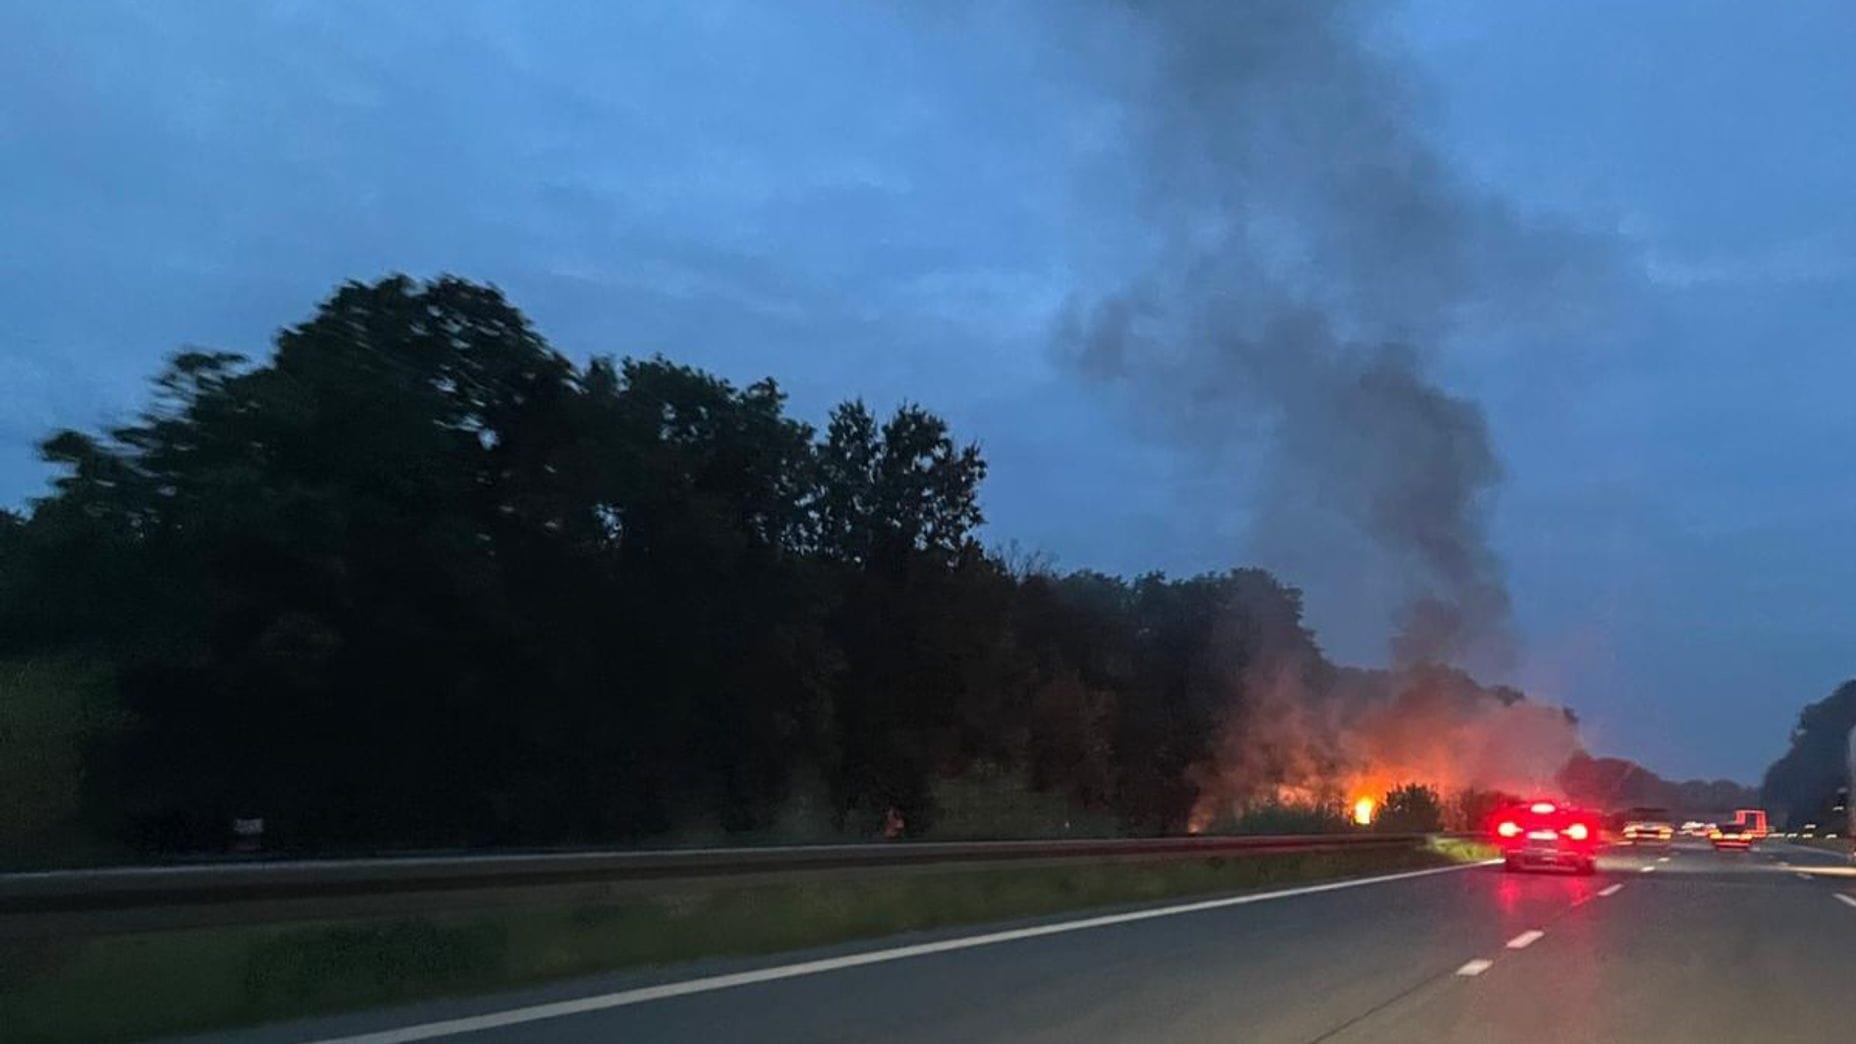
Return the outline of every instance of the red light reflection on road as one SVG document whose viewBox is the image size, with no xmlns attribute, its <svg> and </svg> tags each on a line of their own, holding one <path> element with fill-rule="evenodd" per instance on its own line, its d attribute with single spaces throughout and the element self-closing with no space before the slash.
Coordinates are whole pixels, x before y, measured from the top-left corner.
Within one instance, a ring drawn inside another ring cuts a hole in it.
<svg viewBox="0 0 1856 1044">
<path fill-rule="evenodd" d="M 1595 897 L 1597 891 L 1607 883 L 1603 877 L 1588 877 L 1549 872 L 1534 873 L 1503 873 L 1495 889 L 1495 904 L 1503 915 L 1514 915 L 1522 912 L 1523 902 L 1558 904 L 1580 904 Z"/>
<path fill-rule="evenodd" d="M 1496 890 L 1496 906 L 1505 915 L 1515 913 L 1522 897 L 1524 886 L 1516 874 L 1504 873 Z"/>
</svg>

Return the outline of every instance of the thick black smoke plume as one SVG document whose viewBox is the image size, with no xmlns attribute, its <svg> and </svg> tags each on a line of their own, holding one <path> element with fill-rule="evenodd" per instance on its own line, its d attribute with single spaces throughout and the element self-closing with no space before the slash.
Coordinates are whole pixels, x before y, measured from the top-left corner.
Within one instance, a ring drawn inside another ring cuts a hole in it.
<svg viewBox="0 0 1856 1044">
<path fill-rule="evenodd" d="M 1299 0 L 1122 4 L 1093 11 L 1122 43 L 1100 76 L 1134 167 L 1138 212 L 1151 240 L 1136 278 L 1073 302 L 1059 339 L 1067 359 L 1086 375 L 1124 387 L 1172 436 L 1189 441 L 1216 467 L 1262 450 L 1244 483 L 1252 506 L 1252 552 L 1298 579 L 1321 573 L 1365 604 L 1394 605 L 1394 662 L 1455 662 L 1498 671 L 1511 667 L 1516 651 L 1503 569 L 1489 542 L 1486 515 L 1503 470 L 1479 406 L 1438 386 L 1426 354 L 1532 311 L 1578 260 L 1572 237 L 1527 229 L 1504 208 L 1465 189 L 1421 133 L 1414 91 L 1377 48 L 1368 6 Z"/>
</svg>

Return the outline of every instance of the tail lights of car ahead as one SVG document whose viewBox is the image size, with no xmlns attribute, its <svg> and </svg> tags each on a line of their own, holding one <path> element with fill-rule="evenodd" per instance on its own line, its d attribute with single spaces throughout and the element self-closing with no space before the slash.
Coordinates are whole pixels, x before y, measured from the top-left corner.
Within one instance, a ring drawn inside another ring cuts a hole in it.
<svg viewBox="0 0 1856 1044">
<path fill-rule="evenodd" d="M 1505 847 L 1523 843 L 1523 839 L 1564 841 L 1581 848 L 1596 845 L 1598 840 L 1596 825 L 1587 814 L 1544 800 L 1513 806 L 1495 818 L 1493 832 L 1496 841 Z"/>
<path fill-rule="evenodd" d="M 1600 841 L 1597 821 L 1590 812 L 1566 807 L 1551 799 L 1516 804 L 1501 810 L 1490 819 L 1492 839 L 1501 852 L 1505 869 L 1509 871 L 1536 868 L 1569 869 L 1581 874 L 1594 873 Z"/>
<path fill-rule="evenodd" d="M 1755 835 L 1751 828 L 1738 824 L 1723 826 L 1717 826 L 1709 832 L 1710 841 L 1716 849 L 1725 848 L 1750 848 L 1755 840 Z"/>
<path fill-rule="evenodd" d="M 1592 835 L 1591 830 L 1587 824 L 1576 821 L 1557 828 L 1545 827 L 1529 833 L 1531 837 L 1535 834 L 1557 836 L 1562 836 L 1572 841 L 1581 842 L 1588 840 Z M 1512 839 L 1520 836 L 1523 831 L 1520 824 L 1512 820 L 1502 820 L 1495 829 L 1497 836 L 1504 839 Z"/>
</svg>

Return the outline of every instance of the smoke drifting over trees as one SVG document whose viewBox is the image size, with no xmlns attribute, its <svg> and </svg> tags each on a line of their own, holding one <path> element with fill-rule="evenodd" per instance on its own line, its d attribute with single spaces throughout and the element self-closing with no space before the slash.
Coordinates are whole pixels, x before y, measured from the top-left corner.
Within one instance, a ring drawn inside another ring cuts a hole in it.
<svg viewBox="0 0 1856 1044">
<path fill-rule="evenodd" d="M 18 861 L 80 833 L 101 845 L 157 851 L 215 846 L 234 817 L 265 817 L 270 844 L 299 849 L 617 840 L 692 830 L 867 837 L 894 811 L 912 834 L 934 830 L 942 781 L 971 776 L 1011 779 L 1125 832 L 1179 832 L 1287 799 L 1318 805 L 1411 782 L 1467 787 L 1490 773 L 1549 773 L 1509 741 L 1505 724 L 1543 718 L 1568 736 L 1566 717 L 1444 667 L 1358 672 L 1330 664 L 1303 622 L 1300 593 L 1258 568 L 1180 579 L 1051 573 L 984 553 L 975 541 L 985 460 L 932 413 L 912 405 L 881 418 L 854 401 L 836 408 L 822 432 L 789 417 L 771 380 L 741 388 L 663 360 L 575 363 L 556 352 L 496 290 L 449 278 L 423 284 L 401 277 L 342 287 L 260 361 L 201 351 L 176 355 L 140 419 L 100 433 L 60 432 L 42 444 L 61 476 L 27 516 L 0 518 L 0 721 L 45 757 L 28 763 L 18 792 L 48 799 L 0 825 L 0 861 Z"/>
<path fill-rule="evenodd" d="M 772 380 L 741 387 L 662 359 L 572 363 L 491 287 L 396 277 L 343 286 L 261 360 L 197 351 L 175 355 L 141 418 L 101 433 L 58 432 L 41 445 L 61 475 L 26 516 L 0 516 L 0 728 L 40 756 L 11 766 L 19 804 L 0 823 L 0 863 L 39 860 L 82 837 L 85 850 L 183 851 L 222 844 L 233 817 L 265 817 L 269 844 L 299 850 L 613 841 L 698 831 L 801 838 L 870 836 L 895 814 L 910 834 L 934 833 L 946 782 L 990 778 L 1036 793 L 1054 813 L 1003 831 L 1060 830 L 1073 815 L 1131 834 L 1239 828 L 1294 805 L 1331 824 L 1338 805 L 1417 782 L 1442 794 L 1450 822 L 1473 822 L 1462 792 L 1549 789 L 1578 748 L 1571 714 L 1441 664 L 1368 671 L 1332 664 L 1304 620 L 1300 591 L 1256 567 L 1180 579 L 1056 573 L 979 548 L 984 458 L 930 411 L 909 405 L 882 418 L 853 400 L 833 410 L 822 432 L 790 417 Z"/>
<path fill-rule="evenodd" d="M 1359 672 L 1327 683 L 1297 668 L 1293 651 L 1235 680 L 1214 766 L 1202 776 L 1205 802 L 1238 808 L 1274 791 L 1306 796 L 1322 787 L 1367 792 L 1411 778 L 1447 788 L 1553 789 L 1555 773 L 1580 747 L 1572 716 L 1435 666 L 1449 664 L 1503 674 L 1520 656 L 1503 566 L 1489 539 L 1488 512 L 1504 471 L 1481 407 L 1433 378 L 1435 353 L 1499 333 L 1507 322 L 1537 322 L 1600 250 L 1572 233 L 1527 225 L 1500 203 L 1472 192 L 1428 141 L 1419 117 L 1421 96 L 1377 42 L 1369 4 L 1261 0 L 1248 3 L 1116 4 L 1090 9 L 1122 44 L 1101 77 L 1133 162 L 1136 210 L 1152 245 L 1123 283 L 1075 297 L 1058 330 L 1062 356 L 1077 372 L 1130 398 L 1133 409 L 1217 475 L 1250 516 L 1249 555 L 1321 589 L 1339 613 L 1385 613 L 1391 671 Z"/>
<path fill-rule="evenodd" d="M 772 380 L 742 387 L 662 359 L 573 363 L 491 287 L 399 277 L 342 287 L 260 361 L 207 352 L 177 355 L 145 416 L 109 432 L 55 434 L 42 447 L 60 475 L 27 516 L 0 515 L 0 652 L 52 702 L 80 688 L 101 705 L 92 737 L 61 736 L 64 804 L 1 842 L 29 848 L 80 822 L 117 845 L 162 851 L 214 845 L 233 816 L 264 815 L 277 843 L 303 848 L 608 841 L 699 830 L 791 837 L 794 816 L 832 836 L 867 835 L 895 815 L 911 834 L 934 830 L 938 784 L 967 775 L 1008 777 L 1135 833 L 1227 824 L 1263 804 L 1336 802 L 1419 782 L 1445 790 L 1545 790 L 1580 748 L 1572 716 L 1466 672 L 1511 667 L 1517 655 L 1506 584 L 1486 519 L 1503 471 L 1481 408 L 1433 379 L 1433 352 L 1543 309 L 1584 248 L 1465 190 L 1417 129 L 1413 93 L 1374 47 L 1367 7 L 1271 0 L 1061 8 L 1061 27 L 1116 42 L 1090 70 L 1136 163 L 1132 197 L 1104 189 L 1091 206 L 1132 213 L 1146 235 L 1125 279 L 1078 287 L 1058 337 L 1073 372 L 1116 389 L 1251 508 L 1251 555 L 1291 570 L 1241 568 L 1184 579 L 1047 573 L 984 553 L 978 542 L 985 461 L 936 415 L 910 405 L 882 418 L 849 401 L 818 430 L 790 416 Z M 1303 619 L 1302 568 L 1391 591 L 1390 668 L 1358 671 L 1331 663 Z"/>
<path fill-rule="evenodd" d="M 1501 316 L 1535 315 L 1585 251 L 1575 236 L 1527 228 L 1498 203 L 1470 193 L 1429 144 L 1412 115 L 1418 99 L 1396 66 L 1373 49 L 1369 6 L 1265 0 L 1251 3 L 1131 4 L 1094 12 L 1119 24 L 1126 65 L 1104 76 L 1137 171 L 1138 214 L 1154 236 L 1149 258 L 1125 285 L 1076 299 L 1060 333 L 1065 355 L 1082 374 L 1131 389 L 1140 410 L 1161 418 L 1214 469 L 1228 463 L 1232 447 L 1264 447 L 1262 486 L 1233 482 L 1232 494 L 1252 509 L 1253 552 L 1299 569 L 1344 571 L 1388 586 L 1397 605 L 1391 651 L 1395 663 L 1454 662 L 1500 671 L 1513 666 L 1518 653 L 1502 565 L 1490 544 L 1485 514 L 1503 471 L 1480 407 L 1435 383 L 1426 356 L 1454 338 L 1473 337 Z"/>
</svg>

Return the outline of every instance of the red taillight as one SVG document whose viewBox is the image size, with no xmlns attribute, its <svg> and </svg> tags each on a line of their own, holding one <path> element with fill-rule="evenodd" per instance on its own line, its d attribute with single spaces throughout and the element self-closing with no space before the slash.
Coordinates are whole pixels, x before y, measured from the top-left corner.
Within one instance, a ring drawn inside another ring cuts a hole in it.
<svg viewBox="0 0 1856 1044">
<path fill-rule="evenodd" d="M 1506 838 L 1512 838 L 1517 836 L 1522 832 L 1519 824 L 1513 821 L 1502 821 L 1496 829 L 1496 833 L 1500 836 Z"/>
<path fill-rule="evenodd" d="M 1562 832 L 1567 837 L 1577 841 L 1585 841 L 1590 835 L 1589 829 L 1585 824 L 1575 822 L 1566 827 Z"/>
</svg>

